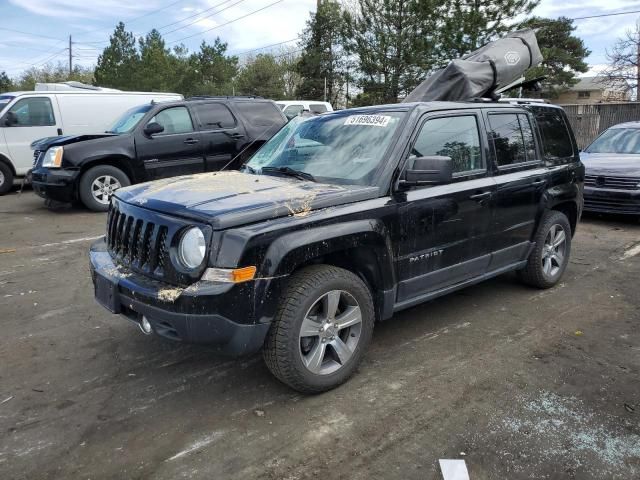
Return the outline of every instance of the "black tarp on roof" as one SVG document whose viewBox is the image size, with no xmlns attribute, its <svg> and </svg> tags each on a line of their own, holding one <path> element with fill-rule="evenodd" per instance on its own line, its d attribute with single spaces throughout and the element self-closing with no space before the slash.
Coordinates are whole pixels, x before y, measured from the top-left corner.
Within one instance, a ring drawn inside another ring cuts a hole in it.
<svg viewBox="0 0 640 480">
<path fill-rule="evenodd" d="M 405 98 L 404 102 L 427 101 L 460 101 L 489 96 L 497 89 L 505 86 L 519 78 L 528 68 L 538 65 L 543 59 L 533 30 L 527 29 L 513 32 L 498 40 L 489 43 L 460 59 L 451 61 L 447 67 L 436 71 L 419 85 Z"/>
</svg>

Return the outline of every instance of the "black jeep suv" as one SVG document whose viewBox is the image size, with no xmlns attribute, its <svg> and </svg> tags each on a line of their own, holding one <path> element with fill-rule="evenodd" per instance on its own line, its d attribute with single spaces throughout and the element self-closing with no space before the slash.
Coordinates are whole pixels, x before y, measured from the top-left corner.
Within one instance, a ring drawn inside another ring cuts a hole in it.
<svg viewBox="0 0 640 480">
<path fill-rule="evenodd" d="M 130 109 L 105 134 L 53 137 L 38 140 L 31 146 L 35 149 L 32 176 L 34 190 L 42 197 L 63 202 L 81 200 L 84 205 L 95 211 L 107 211 L 112 193 L 122 186 L 172 176 L 239 167 L 258 148 L 286 123 L 287 119 L 273 101 L 252 97 L 195 97 L 186 101 L 146 104 Z"/>
<path fill-rule="evenodd" d="M 112 197 L 105 238 L 91 245 L 90 260 L 96 299 L 106 308 L 135 322 L 143 331 L 179 341 L 213 344 L 230 355 L 248 354 L 262 348 L 267 365 L 276 377 L 301 392 L 318 392 L 335 387 L 351 375 L 363 357 L 377 321 L 389 320 L 395 312 L 509 271 L 517 271 L 524 282 L 543 289 L 557 284 L 568 264 L 572 238 L 582 212 L 584 172 L 572 132 L 562 108 L 545 104 L 457 103 L 437 102 L 400 104 L 347 110 L 289 122 L 250 159 L 241 172 L 220 172 L 174 178 L 121 189 Z"/>
</svg>

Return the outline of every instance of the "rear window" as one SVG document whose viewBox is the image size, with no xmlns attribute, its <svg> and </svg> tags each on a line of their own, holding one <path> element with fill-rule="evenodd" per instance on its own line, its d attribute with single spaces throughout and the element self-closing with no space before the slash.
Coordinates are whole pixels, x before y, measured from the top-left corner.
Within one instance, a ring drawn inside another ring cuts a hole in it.
<svg viewBox="0 0 640 480">
<path fill-rule="evenodd" d="M 527 115 L 518 113 L 509 113 L 503 114 L 489 114 L 489 122 L 491 129 L 491 133 L 497 158 L 498 166 L 502 167 L 535 160 L 535 146 L 531 126 Z"/>
<path fill-rule="evenodd" d="M 535 109 L 534 111 L 536 120 L 543 140 L 543 152 L 546 160 L 555 161 L 573 156 L 573 148 L 571 139 L 568 128 L 563 117 L 560 112 L 554 110 L 556 109 Z"/>
<path fill-rule="evenodd" d="M 282 116 L 282 113 L 275 104 L 267 102 L 237 102 L 236 107 L 238 110 L 248 122 L 254 126 L 262 127 L 266 127 L 274 125 L 283 125 L 285 121 Z"/>
<path fill-rule="evenodd" d="M 322 104 L 310 104 L 309 107 L 310 112 L 317 113 L 324 113 L 328 111 L 326 105 Z"/>
</svg>

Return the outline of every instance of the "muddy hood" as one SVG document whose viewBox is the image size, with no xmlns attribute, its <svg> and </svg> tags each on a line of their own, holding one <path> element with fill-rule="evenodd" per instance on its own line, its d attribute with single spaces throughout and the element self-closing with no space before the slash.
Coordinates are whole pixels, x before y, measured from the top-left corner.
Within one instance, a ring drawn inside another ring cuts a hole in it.
<svg viewBox="0 0 640 480">
<path fill-rule="evenodd" d="M 591 154 L 583 152 L 580 157 L 585 166 L 587 175 L 597 175 L 627 177 L 640 177 L 640 155 L 633 155 L 601 153 L 595 153 Z"/>
<path fill-rule="evenodd" d="M 116 197 L 125 202 L 169 215 L 175 215 L 208 223 L 215 229 L 224 229 L 286 216 L 305 217 L 318 209 L 375 198 L 379 192 L 376 187 L 344 185 L 330 185 L 277 176 L 255 175 L 237 172 L 215 172 L 179 177 L 136 185 L 118 190 Z"/>
</svg>

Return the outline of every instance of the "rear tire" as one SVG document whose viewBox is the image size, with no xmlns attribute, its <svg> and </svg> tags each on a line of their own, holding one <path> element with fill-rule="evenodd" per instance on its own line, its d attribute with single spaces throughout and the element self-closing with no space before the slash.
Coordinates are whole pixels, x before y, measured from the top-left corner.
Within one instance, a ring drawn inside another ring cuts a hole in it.
<svg viewBox="0 0 640 480">
<path fill-rule="evenodd" d="M 10 167 L 4 162 L 0 161 L 0 196 L 10 191 L 13 185 L 14 177 L 13 173 Z"/>
<path fill-rule="evenodd" d="M 571 227 L 567 217 L 560 211 L 548 211 L 543 215 L 535 237 L 535 246 L 528 259 L 526 267 L 518 272 L 521 279 L 526 284 L 543 289 L 551 288 L 559 282 L 568 264 L 571 248 Z"/>
<path fill-rule="evenodd" d="M 110 165 L 99 165 L 89 169 L 82 175 L 79 185 L 79 195 L 80 199 L 85 206 L 91 210 L 101 212 L 107 211 L 109 206 L 110 196 L 119 188 L 131 185 L 131 183 L 128 177 L 122 170 Z"/>
<path fill-rule="evenodd" d="M 293 275 L 282 297 L 275 319 L 267 336 L 263 351 L 263 357 L 268 368 L 280 381 L 303 393 L 317 393 L 332 389 L 346 381 L 355 371 L 363 357 L 372 335 L 375 317 L 372 298 L 369 289 L 359 277 L 344 269 L 326 265 L 306 267 Z"/>
</svg>

